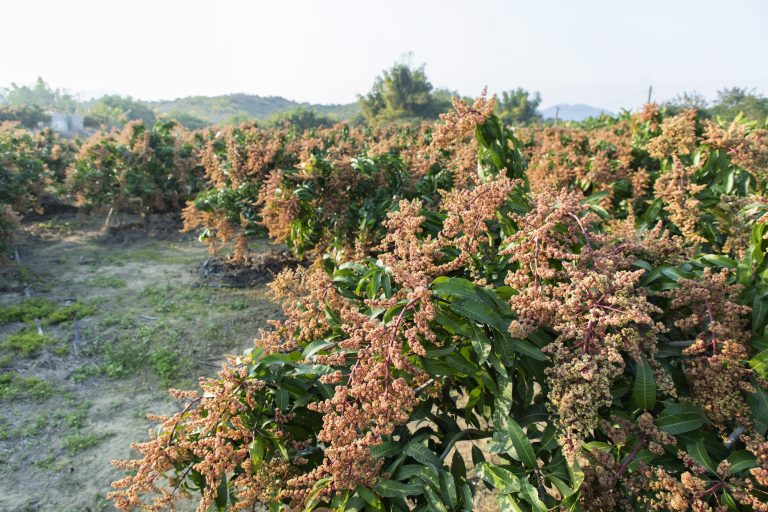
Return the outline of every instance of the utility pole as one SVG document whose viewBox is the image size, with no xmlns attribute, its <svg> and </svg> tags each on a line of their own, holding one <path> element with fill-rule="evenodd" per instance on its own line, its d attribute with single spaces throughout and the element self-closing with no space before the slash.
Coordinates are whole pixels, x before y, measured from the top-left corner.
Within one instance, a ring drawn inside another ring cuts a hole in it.
<svg viewBox="0 0 768 512">
<path fill-rule="evenodd" d="M 555 124 L 556 127 L 558 125 L 559 115 L 559 106 L 556 106 Z"/>
<path fill-rule="evenodd" d="M 649 86 L 648 95 L 647 103 L 651 103 L 652 96 L 652 92 L 653 88 L 652 86 L 653 85 Z"/>
</svg>

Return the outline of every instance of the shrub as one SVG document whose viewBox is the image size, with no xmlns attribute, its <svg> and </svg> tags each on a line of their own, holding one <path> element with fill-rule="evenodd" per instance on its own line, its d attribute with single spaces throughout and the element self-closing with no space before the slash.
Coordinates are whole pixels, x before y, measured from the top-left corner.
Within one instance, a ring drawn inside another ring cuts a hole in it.
<svg viewBox="0 0 768 512">
<path fill-rule="evenodd" d="M 114 212 L 129 211 L 142 214 L 178 211 L 181 205 L 198 191 L 202 172 L 198 163 L 194 137 L 171 121 L 161 121 L 149 127 L 139 121 L 134 121 L 127 124 L 121 132 L 101 132 L 94 135 L 83 145 L 77 158 L 68 171 L 67 183 L 70 193 L 76 196 L 80 205 L 90 209 L 108 208 Z"/>
<path fill-rule="evenodd" d="M 738 510 L 764 510 L 768 481 L 768 395 L 766 391 L 768 257 L 767 224 L 754 219 L 741 257 L 722 253 L 721 221 L 708 217 L 708 204 L 697 198 L 688 212 L 673 210 L 671 197 L 661 199 L 666 216 L 653 203 L 615 211 L 595 205 L 578 191 L 545 189 L 530 192 L 512 135 L 481 109 L 458 103 L 434 137 L 443 144 L 476 133 L 481 179 L 473 186 L 444 193 L 438 210 L 427 210 L 419 199 L 402 200 L 384 221 L 386 231 L 376 251 L 359 261 L 342 262 L 329 255 L 308 268 L 283 272 L 271 286 L 286 316 L 258 338 L 254 349 L 230 360 L 217 379 L 201 379 L 201 392 L 172 392 L 189 403 L 181 413 L 156 419 L 162 424 L 151 440 L 135 445 L 143 458 L 116 464 L 132 473 L 116 483 L 111 497 L 120 509 L 169 506 L 183 493 L 200 491 L 200 508 L 249 509 L 262 502 L 274 510 L 471 510 L 477 485 L 469 476 L 473 472 L 494 492 L 503 510 L 707 510 L 717 506 Z M 698 179 L 729 188 L 727 174 L 739 173 L 738 183 L 752 186 L 751 172 L 697 160 L 688 115 L 666 122 L 648 152 L 663 163 L 659 173 L 683 177 L 681 192 L 696 197 Z M 454 448 L 471 444 L 470 458 Z"/>
</svg>

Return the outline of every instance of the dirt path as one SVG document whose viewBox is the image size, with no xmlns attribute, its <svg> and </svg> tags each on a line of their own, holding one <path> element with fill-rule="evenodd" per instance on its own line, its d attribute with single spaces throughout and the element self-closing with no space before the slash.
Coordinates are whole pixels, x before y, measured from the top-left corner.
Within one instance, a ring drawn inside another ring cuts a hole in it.
<svg viewBox="0 0 768 512">
<path fill-rule="evenodd" d="M 83 511 L 112 510 L 105 498 L 110 482 L 122 476 L 108 461 L 130 457 L 130 442 L 145 439 L 151 424 L 144 418 L 147 412 L 166 413 L 179 407 L 164 392 L 169 387 L 194 388 L 198 375 L 213 375 L 224 353 L 239 353 L 278 310 L 266 297 L 264 286 L 245 289 L 214 288 L 202 285 L 200 266 L 207 257 L 205 249 L 193 238 L 169 229 L 148 233 L 142 230 L 103 237 L 95 225 L 63 216 L 24 227 L 27 233 L 18 245 L 22 266 L 21 279 L 30 283 L 31 300 L 26 300 L 17 282 L 5 281 L 0 294 L 0 511 Z M 44 334 L 39 338 L 34 320 L 22 317 L 28 312 L 43 313 L 39 323 Z"/>
</svg>

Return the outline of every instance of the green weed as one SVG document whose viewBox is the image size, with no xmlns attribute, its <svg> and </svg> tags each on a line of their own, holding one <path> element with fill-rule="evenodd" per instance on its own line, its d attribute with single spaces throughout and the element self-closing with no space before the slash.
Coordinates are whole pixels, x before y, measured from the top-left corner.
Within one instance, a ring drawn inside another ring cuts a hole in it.
<svg viewBox="0 0 768 512">
<path fill-rule="evenodd" d="M 0 308 L 0 324 L 15 322 L 23 322 L 30 323 L 39 318 L 44 324 L 51 325 L 61 323 L 72 319 L 75 314 L 80 318 L 92 315 L 95 310 L 94 306 L 77 303 L 68 306 L 58 307 L 55 303 L 48 299 L 35 297 L 22 300 L 19 304 L 6 305 Z"/>
<path fill-rule="evenodd" d="M 70 455 L 74 455 L 99 444 L 110 435 L 104 434 L 99 435 L 94 433 L 84 433 L 78 432 L 67 436 L 62 439 L 62 445 Z"/>
<path fill-rule="evenodd" d="M 0 344 L 0 348 L 13 350 L 26 358 L 48 345 L 55 343 L 55 339 L 51 336 L 47 334 L 40 334 L 36 331 L 31 329 L 23 329 L 17 333 L 9 334 Z"/>
<path fill-rule="evenodd" d="M 52 396 L 54 390 L 52 384 L 42 379 L 33 376 L 29 377 L 24 377 L 15 372 L 0 373 L 0 401 L 5 400 L 27 399 L 44 400 Z"/>
</svg>

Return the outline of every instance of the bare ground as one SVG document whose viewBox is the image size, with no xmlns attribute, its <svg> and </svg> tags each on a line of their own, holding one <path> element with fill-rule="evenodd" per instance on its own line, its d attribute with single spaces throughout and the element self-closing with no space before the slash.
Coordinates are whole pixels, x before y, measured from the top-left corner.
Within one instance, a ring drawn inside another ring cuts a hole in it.
<svg viewBox="0 0 768 512">
<path fill-rule="evenodd" d="M 238 289 L 210 285 L 201 266 L 209 258 L 204 247 L 192 236 L 179 234 L 174 223 L 155 218 L 148 229 L 140 227 L 103 233 L 97 221 L 65 214 L 24 225 L 25 233 L 17 243 L 21 265 L 15 276 L 0 275 L 0 307 L 23 303 L 24 293 L 21 282 L 30 283 L 30 296 L 49 300 L 59 308 L 75 303 L 82 313 L 59 324 L 41 324 L 48 343 L 28 353 L 3 341 L 16 333 L 37 330 L 33 323 L 11 322 L 0 326 L 0 511 L 83 511 L 112 510 L 105 497 L 111 481 L 124 476 L 109 461 L 131 457 L 130 442 L 144 440 L 151 425 L 145 418 L 146 412 L 167 413 L 180 407 L 166 395 L 167 387 L 194 388 L 198 376 L 214 374 L 224 353 L 237 353 L 246 348 L 267 319 L 278 317 L 278 308 L 266 298 L 264 285 Z M 256 278 L 253 284 L 270 280 Z"/>
</svg>

